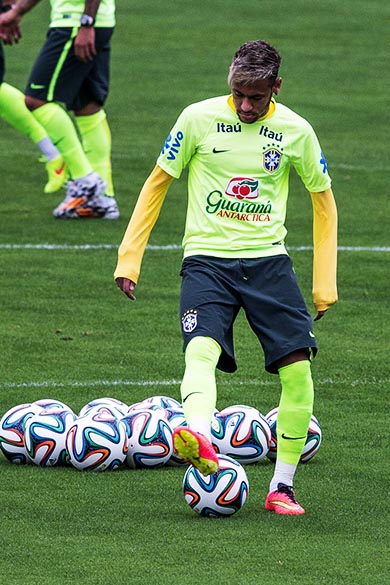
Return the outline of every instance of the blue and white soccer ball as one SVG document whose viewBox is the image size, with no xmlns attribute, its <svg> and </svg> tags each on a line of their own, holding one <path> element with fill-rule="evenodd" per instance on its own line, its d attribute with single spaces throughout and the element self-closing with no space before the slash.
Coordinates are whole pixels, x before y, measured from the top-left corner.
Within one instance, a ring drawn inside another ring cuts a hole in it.
<svg viewBox="0 0 390 585">
<path fill-rule="evenodd" d="M 299 462 L 306 462 L 313 458 L 319 450 L 322 440 L 322 431 L 318 420 L 313 414 L 310 421 L 306 442 Z M 266 420 L 268 421 L 271 431 L 271 444 L 267 456 L 270 460 L 275 461 L 277 453 L 277 424 L 278 406 L 269 412 L 266 416 Z"/>
<path fill-rule="evenodd" d="M 129 468 L 133 469 L 144 468 L 152 468 L 160 467 L 168 462 L 172 455 L 173 449 L 172 430 L 166 418 L 158 411 L 150 409 L 136 410 L 127 414 L 121 421 L 125 424 L 128 440 L 128 450 L 125 462 Z"/>
<path fill-rule="evenodd" d="M 27 419 L 25 427 L 24 437 L 27 455 L 30 462 L 43 467 L 48 467 L 68 464 L 69 460 L 66 448 L 66 438 L 68 430 L 77 418 L 75 414 L 69 409 L 53 408 L 51 409 L 44 409 L 40 412 Z"/>
<path fill-rule="evenodd" d="M 42 409 L 50 410 L 53 409 L 69 410 L 69 411 L 73 412 L 71 408 L 65 403 L 59 400 L 51 398 L 43 398 L 45 399 L 40 399 L 33 402 L 33 404 L 37 405 Z"/>
<path fill-rule="evenodd" d="M 173 398 L 166 396 L 157 395 L 155 396 L 151 396 L 141 401 L 130 406 L 129 410 L 137 410 L 154 409 L 154 407 L 161 408 L 161 409 L 176 408 L 181 406 L 180 402 Z"/>
<path fill-rule="evenodd" d="M 122 415 L 126 414 L 128 409 L 128 405 L 121 401 L 117 399 L 108 397 L 101 397 L 103 398 L 98 398 L 91 401 L 82 407 L 79 413 L 79 416 L 83 416 L 92 408 L 102 406 L 115 407 Z"/>
<path fill-rule="evenodd" d="M 218 455 L 218 460 L 219 468 L 216 473 L 208 476 L 204 476 L 192 465 L 188 468 L 184 476 L 182 488 L 185 500 L 190 507 L 201 516 L 214 517 L 218 517 L 231 516 L 240 510 L 246 502 L 249 492 L 249 482 L 245 471 L 242 465 L 234 459 L 225 455 Z"/>
<path fill-rule="evenodd" d="M 127 439 L 126 426 L 124 422 L 107 410 L 97 410 L 91 409 L 87 414 L 78 418 L 70 428 L 67 435 L 66 441 L 66 445 L 69 456 L 70 462 L 76 469 L 83 470 L 110 471 L 119 468 L 126 458 L 127 450 Z"/>
<path fill-rule="evenodd" d="M 234 405 L 226 408 L 215 414 L 212 424 L 212 442 L 218 453 L 224 454 L 237 460 L 243 465 L 256 463 L 263 459 L 267 454 L 271 443 L 271 431 L 268 423 L 265 418 L 258 410 L 253 407 L 245 405 Z"/>
<path fill-rule="evenodd" d="M 39 413 L 42 409 L 40 406 L 34 403 L 27 403 L 14 406 L 7 411 L 2 417 L 0 421 L 0 448 L 6 459 L 13 463 L 20 464 L 24 464 L 29 462 L 25 444 L 24 433 L 27 420 L 31 417 Z"/>
<path fill-rule="evenodd" d="M 179 426 L 187 426 L 187 424 L 183 409 L 180 405 L 179 407 L 176 407 L 165 409 L 167 419 L 172 432 Z M 189 464 L 186 461 L 176 453 L 173 448 L 172 454 L 168 462 L 168 465 L 176 466 L 187 465 Z"/>
</svg>

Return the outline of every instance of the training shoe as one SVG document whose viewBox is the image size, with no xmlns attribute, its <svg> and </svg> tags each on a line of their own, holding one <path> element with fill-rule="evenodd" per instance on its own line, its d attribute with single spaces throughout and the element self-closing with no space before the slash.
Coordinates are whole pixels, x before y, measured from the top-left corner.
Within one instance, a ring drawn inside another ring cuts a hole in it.
<svg viewBox="0 0 390 585">
<path fill-rule="evenodd" d="M 95 173 L 93 173 L 82 179 L 68 182 L 66 197 L 53 211 L 54 217 L 62 219 L 96 218 L 109 219 L 118 219 L 119 215 L 119 210 L 115 198 L 105 195 L 106 182 Z"/>
<path fill-rule="evenodd" d="M 61 155 L 48 162 L 43 156 L 43 160 L 45 161 L 46 170 L 48 175 L 48 181 L 44 188 L 44 193 L 53 193 L 61 189 L 68 179 L 68 174 L 65 162 Z"/>
<path fill-rule="evenodd" d="M 296 500 L 293 488 L 284 484 L 279 483 L 276 491 L 271 492 L 267 495 L 265 506 L 267 510 L 273 511 L 277 514 L 286 515 L 301 515 L 305 513 L 305 509 L 300 506 Z"/>
<path fill-rule="evenodd" d="M 175 453 L 198 469 L 204 476 L 210 475 L 216 473 L 218 469 L 218 459 L 215 451 L 210 441 L 201 434 L 192 430 L 187 427 L 179 426 L 173 431 L 173 444 Z"/>
</svg>

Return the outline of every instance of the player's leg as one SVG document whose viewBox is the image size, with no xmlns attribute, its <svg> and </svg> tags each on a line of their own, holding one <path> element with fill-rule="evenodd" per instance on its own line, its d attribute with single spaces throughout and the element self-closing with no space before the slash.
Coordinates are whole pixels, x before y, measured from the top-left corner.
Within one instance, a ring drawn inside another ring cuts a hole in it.
<svg viewBox="0 0 390 585">
<path fill-rule="evenodd" d="M 311 350 L 315 354 L 316 345 L 312 329 L 312 321 L 299 288 L 290 258 L 282 255 L 272 258 L 249 260 L 244 263 L 246 279 L 242 287 L 248 321 L 261 342 L 264 351 L 266 371 L 279 375 L 282 388 L 277 421 L 277 457 L 275 469 L 265 507 L 279 514 L 302 514 L 305 510 L 296 502 L 293 487 L 293 481 L 297 466 L 304 447 L 313 406 L 313 385 L 309 358 Z"/>
<path fill-rule="evenodd" d="M 270 485 L 266 503 L 266 508 L 282 514 L 303 514 L 304 510 L 296 501 L 293 489 L 293 483 L 296 470 L 306 441 L 308 428 L 313 410 L 314 391 L 309 359 L 303 359 L 282 367 L 278 370 L 282 388 L 277 420 L 277 456 L 274 473 Z M 296 357 L 304 357 L 301 352 L 295 352 Z"/>
<path fill-rule="evenodd" d="M 219 344 L 210 337 L 196 336 L 188 343 L 185 353 L 185 370 L 181 386 L 181 394 L 184 413 L 188 427 L 179 427 L 175 430 L 174 439 L 175 450 L 185 459 L 194 464 L 205 475 L 216 472 L 218 465 L 216 454 L 211 444 L 211 422 L 216 403 L 216 388 L 215 371 L 221 352 Z"/>
<path fill-rule="evenodd" d="M 67 179 L 67 175 L 66 166 L 60 153 L 51 140 L 43 127 L 35 118 L 25 105 L 25 98 L 23 92 L 5 82 L 0 85 L 0 116 L 9 124 L 17 130 L 30 138 L 37 146 L 43 155 L 48 175 L 48 181 L 44 189 L 46 193 L 58 191 L 65 183 Z"/>
<path fill-rule="evenodd" d="M 211 422 L 216 403 L 217 393 L 215 375 L 216 367 L 234 372 L 235 368 L 232 339 L 232 325 L 238 311 L 237 301 L 228 286 L 228 270 L 226 266 L 221 266 L 224 262 L 215 259 L 202 257 L 189 257 L 183 263 L 181 297 L 180 301 L 182 330 L 185 350 L 185 361 L 186 365 L 181 387 L 182 403 L 188 427 L 178 427 L 174 433 L 174 448 L 179 455 L 193 464 L 205 475 L 215 472 L 219 463 L 211 442 Z M 223 278 L 218 278 L 218 272 L 225 273 Z"/>
</svg>

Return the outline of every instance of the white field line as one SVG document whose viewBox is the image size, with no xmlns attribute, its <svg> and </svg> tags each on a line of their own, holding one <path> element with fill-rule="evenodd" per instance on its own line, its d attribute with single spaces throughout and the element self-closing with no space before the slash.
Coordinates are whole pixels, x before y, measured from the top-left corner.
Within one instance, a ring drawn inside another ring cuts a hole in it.
<svg viewBox="0 0 390 585">
<path fill-rule="evenodd" d="M 114 244 L 82 244 L 78 245 L 62 244 L 49 244 L 45 243 L 39 244 L 0 244 L 0 249 L 9 250 L 28 250 L 80 250 L 84 251 L 93 250 L 106 250 L 118 249 L 118 245 Z M 357 252 L 390 252 L 390 246 L 339 246 L 338 251 Z M 160 251 L 181 250 L 182 248 L 180 244 L 169 244 L 165 245 L 148 245 L 146 249 L 153 251 Z M 313 250 L 313 246 L 287 246 L 288 251 L 309 251 Z"/>
<path fill-rule="evenodd" d="M 81 382 L 77 381 L 52 382 L 48 380 L 39 382 L 36 381 L 0 383 L 0 389 L 12 389 L 43 388 L 53 389 L 60 388 L 91 388 L 89 387 L 101 388 L 122 386 L 143 387 L 180 387 L 181 380 L 125 380 L 98 380 Z M 336 380 L 329 378 L 315 380 L 315 385 L 329 386 L 346 385 L 353 387 L 361 385 L 377 386 L 384 385 L 388 381 L 378 378 L 372 377 L 362 379 L 350 380 L 346 378 Z M 271 380 L 255 380 L 222 380 L 218 381 L 218 386 L 274 386 L 276 382 Z"/>
</svg>

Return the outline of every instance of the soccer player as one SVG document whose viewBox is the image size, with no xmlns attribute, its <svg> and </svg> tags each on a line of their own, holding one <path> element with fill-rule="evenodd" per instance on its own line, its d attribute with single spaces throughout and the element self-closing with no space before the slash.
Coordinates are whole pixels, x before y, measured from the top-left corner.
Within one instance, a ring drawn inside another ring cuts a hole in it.
<svg viewBox="0 0 390 585">
<path fill-rule="evenodd" d="M 53 213 L 56 218 L 67 219 L 92 218 L 117 219 L 120 215 L 114 195 L 111 164 L 111 134 L 103 107 L 108 94 L 109 78 L 110 40 L 115 26 L 115 0 L 51 0 L 51 21 L 46 40 L 32 68 L 25 92 L 27 107 L 45 129 L 65 160 L 70 178 L 65 199 L 56 207 Z M 11 27 L 19 24 L 22 16 L 36 5 L 41 0 L 19 0 L 8 12 L 0 17 L 0 26 Z M 67 109 L 74 112 L 76 127 L 67 111 L 59 103 L 64 103 Z"/>
<path fill-rule="evenodd" d="M 48 176 L 48 180 L 44 188 L 44 193 L 50 193 L 58 191 L 65 183 L 67 179 L 67 175 L 66 166 L 62 157 L 59 152 L 50 139 L 45 130 L 26 107 L 23 93 L 8 83 L 4 82 L 5 66 L 5 62 L 2 44 L 0 40 L 0 117 L 17 130 L 29 137 L 38 147 L 46 164 L 46 169 Z M 15 35 L 4 32 L 4 41 L 7 45 L 18 41 L 20 32 L 16 29 Z M 0 0 L 0 14 L 11 9 L 11 2 Z"/>
<path fill-rule="evenodd" d="M 282 80 L 279 76 L 280 53 L 264 40 L 246 42 L 235 53 L 228 76 L 231 94 L 195 103 L 184 109 L 166 139 L 156 165 L 143 187 L 119 250 L 115 278 L 120 289 L 133 301 L 143 253 L 170 184 L 188 166 L 188 208 L 183 242 L 184 258 L 181 271 L 182 281 L 180 300 L 181 323 L 185 355 L 185 370 L 181 386 L 182 403 L 188 426 L 176 428 L 173 439 L 175 451 L 206 475 L 217 471 L 218 460 L 211 443 L 210 423 L 216 403 L 215 368 L 228 372 L 236 371 L 233 343 L 233 324 L 241 307 L 263 350 L 266 372 L 279 375 L 281 387 L 277 426 L 277 458 L 265 505 L 267 509 L 279 514 L 300 515 L 305 509 L 296 501 L 293 480 L 306 440 L 308 427 L 313 410 L 313 384 L 311 372 L 311 359 L 317 351 L 312 322 L 285 246 L 285 222 L 290 164 L 294 166 L 312 198 L 314 229 L 313 299 L 318 321 L 336 301 L 337 213 L 326 162 L 314 130 L 306 120 L 274 99 L 281 89 Z"/>
</svg>

